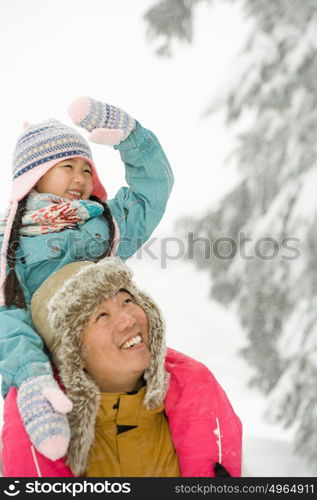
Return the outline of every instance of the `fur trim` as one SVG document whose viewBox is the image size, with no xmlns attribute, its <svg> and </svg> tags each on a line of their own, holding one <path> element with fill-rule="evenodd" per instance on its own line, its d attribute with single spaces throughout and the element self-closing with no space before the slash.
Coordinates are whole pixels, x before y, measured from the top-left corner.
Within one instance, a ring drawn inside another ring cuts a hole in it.
<svg viewBox="0 0 317 500">
<path fill-rule="evenodd" d="M 168 386 L 168 375 L 164 367 L 166 351 L 165 338 L 165 326 L 160 310 L 151 297 L 137 288 L 132 281 L 132 271 L 116 257 L 108 257 L 96 263 L 87 262 L 73 263 L 58 271 L 41 286 L 36 293 L 36 301 L 41 307 L 35 307 L 34 325 L 44 325 L 38 320 L 36 311 L 40 310 L 46 319 L 46 326 L 37 327 L 40 334 L 49 347 L 66 391 L 74 406 L 69 416 L 71 431 L 71 440 L 66 461 L 76 476 L 83 474 L 87 468 L 89 450 L 94 438 L 95 419 L 99 408 L 99 389 L 91 377 L 84 371 L 81 356 L 82 332 L 92 313 L 105 299 L 115 296 L 121 288 L 127 290 L 132 296 L 137 304 L 142 307 L 148 317 L 149 329 L 149 346 L 152 357 L 150 365 L 143 375 L 147 385 L 144 403 L 147 408 L 154 408 L 163 402 Z M 50 293 L 45 312 L 44 301 L 43 285 Z M 63 277 L 67 271 L 70 275 L 64 282 Z"/>
</svg>

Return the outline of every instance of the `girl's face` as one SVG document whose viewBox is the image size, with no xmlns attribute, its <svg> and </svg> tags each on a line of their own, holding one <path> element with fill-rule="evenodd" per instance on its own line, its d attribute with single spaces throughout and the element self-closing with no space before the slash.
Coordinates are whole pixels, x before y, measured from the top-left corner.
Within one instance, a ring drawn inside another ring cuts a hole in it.
<svg viewBox="0 0 317 500">
<path fill-rule="evenodd" d="M 34 188 L 40 193 L 48 193 L 72 200 L 89 199 L 93 191 L 92 174 L 92 169 L 88 162 L 81 158 L 73 157 L 75 158 L 66 159 L 58 163 L 54 166 L 42 177 L 40 179 Z"/>
</svg>

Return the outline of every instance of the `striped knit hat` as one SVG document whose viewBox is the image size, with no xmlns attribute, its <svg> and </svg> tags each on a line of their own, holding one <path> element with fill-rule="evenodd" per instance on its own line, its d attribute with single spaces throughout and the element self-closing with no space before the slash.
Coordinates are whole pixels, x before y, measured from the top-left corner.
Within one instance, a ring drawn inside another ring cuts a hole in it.
<svg viewBox="0 0 317 500">
<path fill-rule="evenodd" d="M 93 194 L 98 197 L 104 202 L 108 196 L 97 175 L 88 142 L 76 130 L 53 119 L 49 119 L 37 125 L 29 125 L 26 130 L 22 133 L 18 139 L 13 158 L 13 181 L 10 202 L 18 201 L 27 195 L 41 177 L 51 168 L 56 164 L 66 158 L 81 157 L 89 163 L 92 169 L 93 189 Z"/>
<path fill-rule="evenodd" d="M 92 170 L 93 192 L 92 194 L 98 197 L 104 202 L 107 198 L 107 193 L 98 177 L 92 157 L 92 154 L 88 142 L 76 130 L 53 119 L 49 119 L 37 125 L 23 124 L 26 128 L 23 133 L 19 136 L 13 157 L 13 180 L 10 201 L 11 205 L 3 240 L 1 252 L 0 281 L 0 305 L 4 304 L 3 287 L 6 275 L 6 255 L 12 227 L 19 201 L 23 199 L 36 184 L 39 179 L 52 167 L 64 159 L 75 157 L 79 157 L 87 161 L 90 165 Z"/>
</svg>

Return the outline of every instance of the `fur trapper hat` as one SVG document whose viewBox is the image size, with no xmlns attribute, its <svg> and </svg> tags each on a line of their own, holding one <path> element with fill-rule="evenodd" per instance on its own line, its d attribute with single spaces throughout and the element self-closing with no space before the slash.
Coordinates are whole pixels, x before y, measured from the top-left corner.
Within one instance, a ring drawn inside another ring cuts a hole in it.
<svg viewBox="0 0 317 500">
<path fill-rule="evenodd" d="M 159 309 L 153 300 L 145 293 L 137 288 L 132 280 L 132 271 L 116 257 L 108 257 L 96 263 L 85 261 L 75 262 L 65 266 L 49 277 L 41 286 L 33 296 L 31 306 L 34 326 L 50 351 L 67 394 L 73 404 L 73 409 L 68 415 L 71 431 L 71 440 L 67 456 L 67 463 L 75 475 L 83 475 L 87 467 L 89 450 L 94 438 L 95 421 L 99 406 L 99 389 L 90 375 L 84 370 L 81 353 L 82 333 L 92 313 L 105 300 L 114 296 L 122 289 L 128 291 L 137 303 L 147 314 L 149 329 L 149 346 L 152 357 L 150 365 L 143 375 L 147 385 L 144 403 L 147 408 L 156 408 L 164 399 L 168 384 L 168 375 L 164 367 L 166 351 L 164 322 Z"/>
</svg>

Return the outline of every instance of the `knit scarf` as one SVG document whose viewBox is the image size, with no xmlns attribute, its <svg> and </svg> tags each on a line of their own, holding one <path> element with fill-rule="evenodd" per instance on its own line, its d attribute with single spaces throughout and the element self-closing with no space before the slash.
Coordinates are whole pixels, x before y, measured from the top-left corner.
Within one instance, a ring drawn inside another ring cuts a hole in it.
<svg viewBox="0 0 317 500">
<path fill-rule="evenodd" d="M 38 235 L 53 232 L 58 232 L 66 229 L 73 228 L 84 223 L 91 218 L 102 214 L 104 209 L 100 203 L 89 200 L 70 200 L 51 194 L 43 193 L 39 193 L 32 189 L 27 198 L 26 210 L 22 219 L 22 224 L 20 231 L 20 235 Z M 8 210 L 5 215 L 0 217 L 0 234 L 4 234 L 9 210 Z"/>
</svg>

